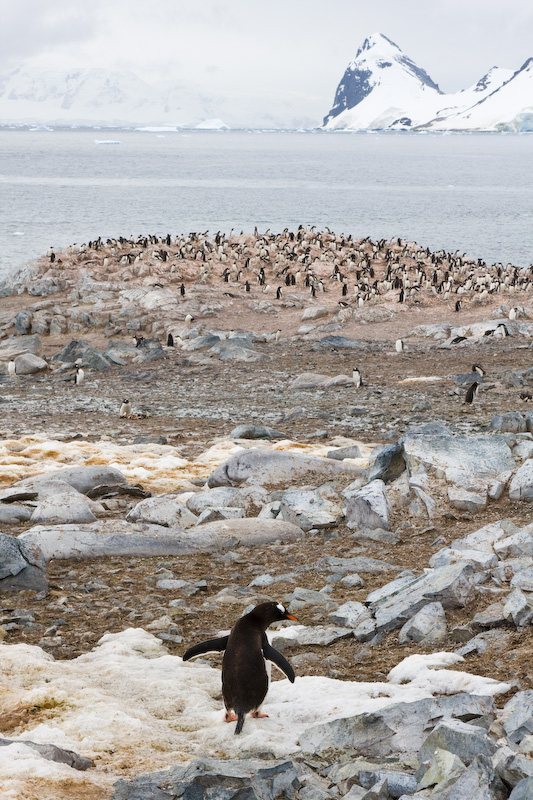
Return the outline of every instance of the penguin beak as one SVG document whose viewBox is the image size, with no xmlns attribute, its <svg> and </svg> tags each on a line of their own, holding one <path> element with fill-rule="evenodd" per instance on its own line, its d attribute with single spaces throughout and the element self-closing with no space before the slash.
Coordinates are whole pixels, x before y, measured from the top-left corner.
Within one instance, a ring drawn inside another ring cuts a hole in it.
<svg viewBox="0 0 533 800">
<path fill-rule="evenodd" d="M 298 622 L 298 619 L 294 616 L 287 612 L 286 614 L 286 618 L 290 620 Z"/>
</svg>

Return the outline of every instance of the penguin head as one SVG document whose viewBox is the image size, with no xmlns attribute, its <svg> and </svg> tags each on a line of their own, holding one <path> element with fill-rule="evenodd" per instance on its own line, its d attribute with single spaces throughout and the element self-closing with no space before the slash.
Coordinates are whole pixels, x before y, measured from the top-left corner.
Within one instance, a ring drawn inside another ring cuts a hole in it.
<svg viewBox="0 0 533 800">
<path fill-rule="evenodd" d="M 262 628 L 266 630 L 269 625 L 277 621 L 286 620 L 298 621 L 296 617 L 290 614 L 287 610 L 281 603 L 272 601 L 259 604 L 247 615 L 259 623 Z"/>
</svg>

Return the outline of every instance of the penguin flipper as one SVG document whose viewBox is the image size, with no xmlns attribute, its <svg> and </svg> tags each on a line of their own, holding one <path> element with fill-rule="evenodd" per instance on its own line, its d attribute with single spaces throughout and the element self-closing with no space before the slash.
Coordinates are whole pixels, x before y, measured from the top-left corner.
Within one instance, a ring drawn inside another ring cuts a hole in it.
<svg viewBox="0 0 533 800">
<path fill-rule="evenodd" d="M 199 655 L 211 652 L 220 652 L 225 650 L 228 642 L 229 636 L 225 636 L 219 638 L 207 640 L 188 649 L 183 656 L 183 661 L 186 661 Z"/>
<path fill-rule="evenodd" d="M 293 669 L 290 664 L 283 655 L 273 648 L 268 642 L 264 642 L 262 647 L 264 658 L 272 662 L 284 673 L 291 683 L 294 683 L 295 679 L 295 674 Z"/>
</svg>

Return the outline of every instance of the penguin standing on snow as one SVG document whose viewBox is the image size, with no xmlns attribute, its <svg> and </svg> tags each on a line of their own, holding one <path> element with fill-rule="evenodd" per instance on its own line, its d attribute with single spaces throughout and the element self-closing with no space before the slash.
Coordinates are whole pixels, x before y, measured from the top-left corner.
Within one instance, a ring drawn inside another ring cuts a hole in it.
<svg viewBox="0 0 533 800">
<path fill-rule="evenodd" d="M 286 659 L 267 642 L 266 630 L 272 623 L 286 619 L 297 621 L 295 617 L 289 613 L 281 603 L 267 602 L 259 605 L 238 620 L 228 636 L 209 640 L 194 646 L 186 651 L 183 657 L 184 662 L 206 652 L 224 651 L 222 666 L 222 692 L 226 710 L 225 722 L 238 721 L 235 730 L 236 735 L 241 733 L 246 714 L 252 712 L 253 718 L 268 716 L 260 712 L 260 708 L 267 694 L 269 683 L 265 660 L 272 661 L 287 677 L 293 683 L 295 679 L 294 671 Z"/>
</svg>

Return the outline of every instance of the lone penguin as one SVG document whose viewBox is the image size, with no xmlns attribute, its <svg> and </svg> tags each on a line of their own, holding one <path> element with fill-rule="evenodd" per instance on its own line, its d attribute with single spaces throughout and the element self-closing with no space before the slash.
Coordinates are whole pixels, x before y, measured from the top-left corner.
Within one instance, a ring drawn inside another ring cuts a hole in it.
<svg viewBox="0 0 533 800">
<path fill-rule="evenodd" d="M 513 321 L 517 318 L 518 314 L 518 307 L 514 307 L 510 309 L 508 316 L 509 320 Z"/>
<path fill-rule="evenodd" d="M 404 343 L 402 339 L 397 339 L 395 344 L 395 348 L 397 353 L 400 353 L 404 351 Z"/>
<path fill-rule="evenodd" d="M 361 376 L 359 369 L 355 367 L 352 372 L 352 377 L 354 385 L 358 388 L 362 386 L 363 384 Z"/>
<path fill-rule="evenodd" d="M 122 401 L 119 412 L 119 416 L 122 418 L 129 418 L 131 413 L 131 409 L 130 400 L 126 399 Z"/>
<path fill-rule="evenodd" d="M 85 375 L 84 371 L 82 368 L 80 363 L 76 363 L 76 372 L 74 377 L 74 381 L 75 385 L 79 385 L 83 382 Z"/>
<path fill-rule="evenodd" d="M 174 347 L 174 338 L 171 332 L 169 332 L 167 336 L 167 347 Z"/>
<path fill-rule="evenodd" d="M 477 374 L 481 377 L 485 376 L 485 371 L 482 366 L 478 364 L 474 364 L 472 367 L 472 372 L 478 373 Z"/>
<path fill-rule="evenodd" d="M 455 303 L 455 312 L 459 312 L 461 310 L 462 304 L 462 302 L 459 298 Z"/>
<path fill-rule="evenodd" d="M 479 383 L 475 381 L 468 387 L 465 397 L 465 401 L 464 399 L 465 404 L 472 404 L 474 400 L 477 395 Z"/>
<path fill-rule="evenodd" d="M 287 660 L 269 644 L 265 630 L 274 622 L 288 619 L 298 621 L 281 603 L 265 602 L 257 606 L 238 620 L 228 636 L 205 641 L 188 649 L 183 656 L 183 661 L 208 652 L 224 652 L 222 667 L 222 693 L 226 710 L 225 722 L 237 721 L 235 735 L 241 734 L 246 714 L 251 712 L 254 718 L 269 716 L 259 711 L 268 691 L 269 683 L 265 660 L 271 661 L 286 675 L 290 682 L 294 684 L 295 676 L 294 671 Z"/>
<path fill-rule="evenodd" d="M 16 364 L 14 360 L 10 360 L 8 363 L 7 367 L 8 375 L 13 378 L 16 374 Z"/>
</svg>

